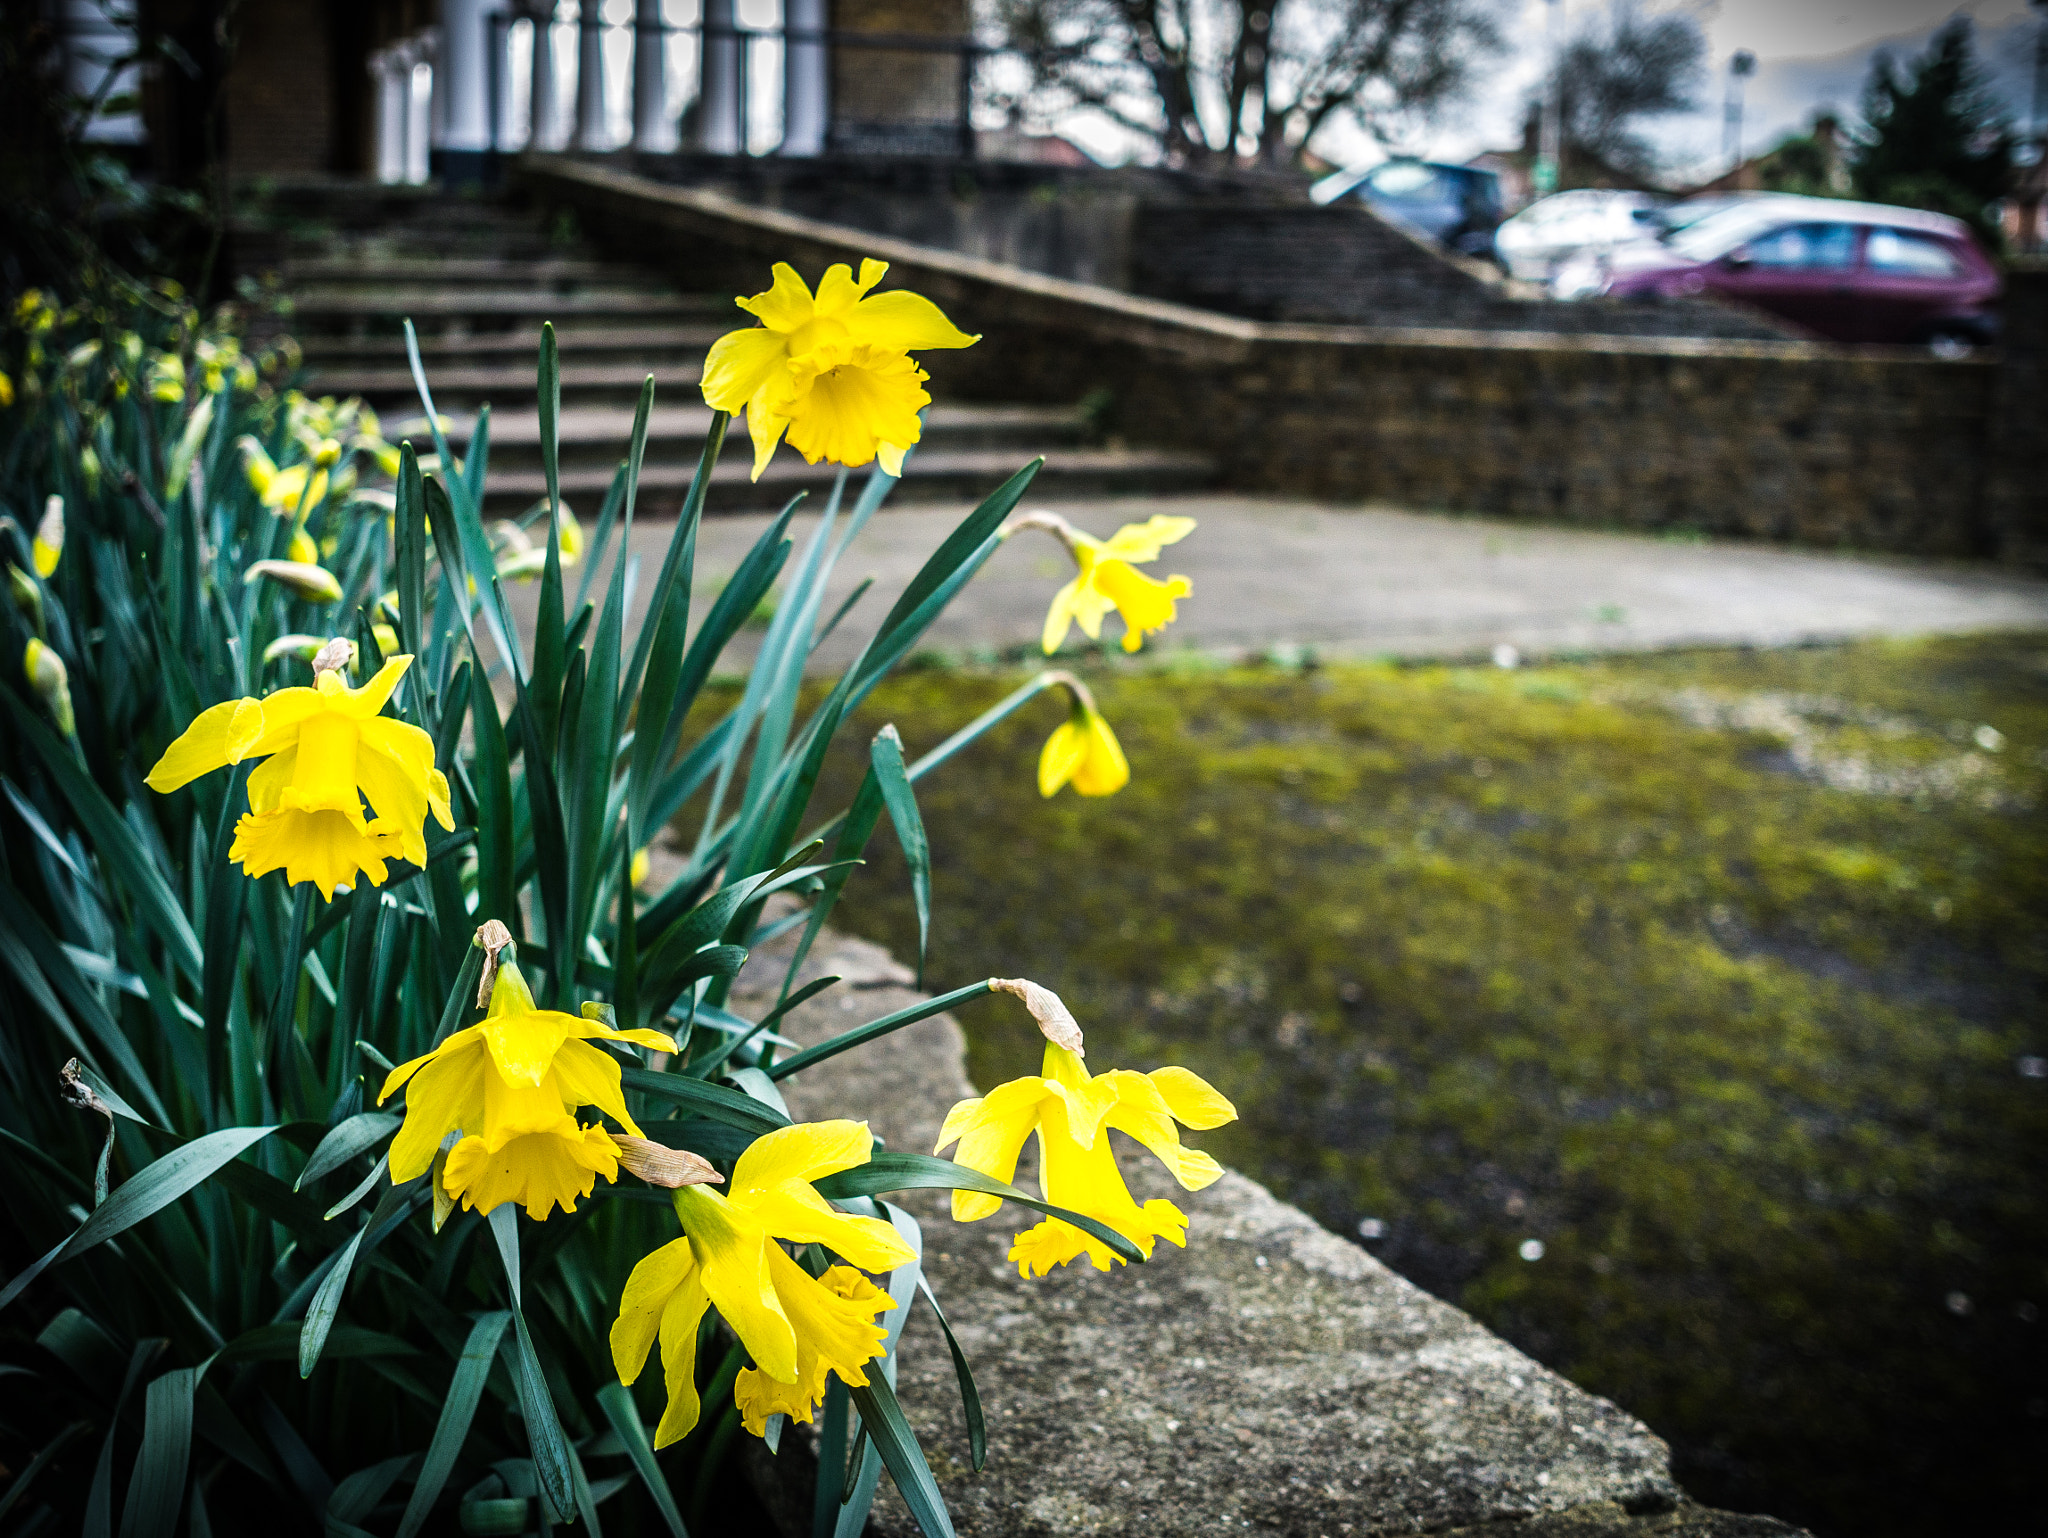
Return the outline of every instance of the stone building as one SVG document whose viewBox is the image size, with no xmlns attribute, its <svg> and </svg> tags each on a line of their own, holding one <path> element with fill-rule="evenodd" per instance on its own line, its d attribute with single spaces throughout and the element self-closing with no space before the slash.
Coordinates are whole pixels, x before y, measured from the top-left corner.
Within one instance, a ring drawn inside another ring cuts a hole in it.
<svg viewBox="0 0 2048 1538">
<path fill-rule="evenodd" d="M 365 0 L 110 0 L 45 0 L 64 46 L 71 85 L 88 97 L 132 42 L 140 40 L 145 62 L 123 70 L 117 100 L 140 99 L 98 125 L 98 137 L 129 146 L 149 171 L 180 178 L 220 162 L 238 179 L 336 174 L 395 183 L 486 180 L 495 156 L 528 148 L 606 150 L 949 155 L 973 152 L 967 114 L 976 59 L 965 0 L 782 0 L 775 25 L 749 24 L 734 0 Z"/>
</svg>

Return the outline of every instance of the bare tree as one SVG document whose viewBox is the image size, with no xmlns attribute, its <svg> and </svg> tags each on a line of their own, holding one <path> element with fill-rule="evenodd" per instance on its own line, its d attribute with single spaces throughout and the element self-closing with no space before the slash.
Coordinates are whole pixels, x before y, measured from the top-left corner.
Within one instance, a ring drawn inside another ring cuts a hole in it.
<svg viewBox="0 0 2048 1538">
<path fill-rule="evenodd" d="M 1627 174 L 1648 175 L 1656 169 L 1658 156 L 1636 126 L 1645 118 L 1695 109 L 1695 93 L 1703 80 L 1706 43 L 1697 20 L 1685 13 L 1646 17 L 1625 6 L 1587 28 L 1564 47 L 1555 66 L 1566 158 L 1589 158 Z"/>
<path fill-rule="evenodd" d="M 1090 108 L 1155 143 L 1170 164 L 1196 165 L 1230 161 L 1280 166 L 1296 158 L 1319 129 L 1336 117 L 1347 117 L 1383 141 L 1433 114 L 1465 90 L 1475 63 L 1499 47 L 1493 0 L 989 0 L 992 26 L 1027 67 L 1014 101 L 1042 120 L 1074 108 Z"/>
</svg>

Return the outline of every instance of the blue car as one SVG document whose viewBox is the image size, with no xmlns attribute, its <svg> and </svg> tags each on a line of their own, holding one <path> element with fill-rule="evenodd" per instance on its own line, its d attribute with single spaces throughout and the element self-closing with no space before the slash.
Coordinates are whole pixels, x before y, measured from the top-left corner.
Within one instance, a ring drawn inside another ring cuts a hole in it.
<svg viewBox="0 0 2048 1538">
<path fill-rule="evenodd" d="M 1314 201 L 1327 205 L 1350 201 L 1361 202 L 1385 218 L 1468 257 L 1495 261 L 1494 234 L 1504 216 L 1497 174 L 1482 169 L 1397 157 L 1365 171 L 1339 172 L 1316 183 L 1310 192 Z"/>
</svg>

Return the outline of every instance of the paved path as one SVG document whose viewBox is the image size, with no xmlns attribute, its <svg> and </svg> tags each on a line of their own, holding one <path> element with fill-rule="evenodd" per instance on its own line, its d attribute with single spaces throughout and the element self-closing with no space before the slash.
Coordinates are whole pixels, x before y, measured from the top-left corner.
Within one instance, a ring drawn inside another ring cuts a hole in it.
<svg viewBox="0 0 2048 1538">
<path fill-rule="evenodd" d="M 1057 511 L 1097 536 L 1160 511 L 1194 516 L 1199 529 L 1149 569 L 1155 574 L 1184 573 L 1195 587 L 1165 638 L 1169 644 L 1238 651 L 1301 643 L 1333 655 L 1484 656 L 1503 643 L 1527 656 L 1717 644 L 1781 645 L 1858 637 L 2048 627 L 2048 581 L 1985 567 L 1538 527 L 1519 523 L 1222 495 L 1058 503 Z M 1051 595 L 1073 572 L 1063 551 L 1045 535 L 1024 533 L 1003 547 L 928 634 L 939 649 L 1007 648 L 1035 642 Z M 965 508 L 909 507 L 878 513 L 837 570 L 827 612 L 869 574 L 876 585 L 818 656 L 822 668 L 842 664 Z M 707 600 L 769 520 L 749 515 L 707 519 L 699 539 L 698 588 Z M 635 529 L 642 595 L 656 571 L 674 525 L 663 521 Z M 815 520 L 795 520 L 798 554 Z"/>
</svg>

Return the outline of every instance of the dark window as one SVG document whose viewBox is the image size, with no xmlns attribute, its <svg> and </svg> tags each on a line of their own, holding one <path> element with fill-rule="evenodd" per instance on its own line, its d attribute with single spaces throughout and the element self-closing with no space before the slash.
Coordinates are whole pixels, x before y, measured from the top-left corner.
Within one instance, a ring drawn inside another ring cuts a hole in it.
<svg viewBox="0 0 2048 1538">
<path fill-rule="evenodd" d="M 1958 275 L 1959 264 L 1953 251 L 1941 241 L 1929 235 L 1886 228 L 1871 230 L 1866 249 L 1866 261 L 1870 268 L 1890 275 L 1929 278 L 1951 278 Z"/>
<path fill-rule="evenodd" d="M 1815 223 L 1783 227 L 1749 242 L 1746 248 L 1755 266 L 1779 269 L 1845 269 L 1853 266 L 1856 229 L 1852 225 Z"/>
</svg>

